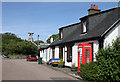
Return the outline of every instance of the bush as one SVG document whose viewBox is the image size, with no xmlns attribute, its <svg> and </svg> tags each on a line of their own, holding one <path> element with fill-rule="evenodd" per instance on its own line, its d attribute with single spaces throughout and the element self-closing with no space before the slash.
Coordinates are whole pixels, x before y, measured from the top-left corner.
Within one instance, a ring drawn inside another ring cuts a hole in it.
<svg viewBox="0 0 120 82">
<path fill-rule="evenodd" d="M 98 68 L 96 62 L 89 62 L 91 63 L 81 64 L 80 69 L 81 72 L 80 73 L 81 77 L 85 80 L 93 81 L 97 80 L 98 76 L 97 74 L 98 70 Z"/>
<path fill-rule="evenodd" d="M 99 50 L 97 54 L 96 53 L 97 62 L 92 62 L 88 64 L 83 65 L 82 64 L 80 69 L 81 71 L 80 75 L 84 78 L 83 79 L 87 80 L 98 81 L 111 81 L 109 82 L 113 81 L 111 82 L 115 81 L 113 82 L 118 81 L 120 81 L 120 38 L 117 38 L 113 43 L 111 48 L 109 45 L 104 49 Z"/>
<path fill-rule="evenodd" d="M 60 59 L 59 65 L 63 65 L 64 63 L 63 59 Z"/>
<path fill-rule="evenodd" d="M 75 64 L 73 63 L 71 66 L 71 68 L 75 68 Z"/>
</svg>

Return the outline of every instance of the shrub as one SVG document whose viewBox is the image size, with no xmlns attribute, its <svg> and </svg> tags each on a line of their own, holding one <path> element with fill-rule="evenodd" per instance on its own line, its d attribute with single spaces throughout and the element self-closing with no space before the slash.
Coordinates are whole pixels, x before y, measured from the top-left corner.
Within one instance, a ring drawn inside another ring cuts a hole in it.
<svg viewBox="0 0 120 82">
<path fill-rule="evenodd" d="M 75 64 L 73 63 L 71 67 L 74 68 L 75 68 Z"/>
<path fill-rule="evenodd" d="M 111 48 L 109 45 L 104 49 L 99 50 L 96 57 L 97 58 L 97 62 L 92 62 L 88 64 L 81 65 L 81 69 L 80 67 L 81 72 L 80 74 L 83 78 L 83 79 L 87 80 L 96 81 L 105 81 L 109 82 L 107 81 L 114 82 L 112 81 L 116 82 L 114 81 L 120 81 L 120 38 L 117 38 L 113 43 Z"/>
<path fill-rule="evenodd" d="M 60 59 L 59 65 L 63 65 L 64 63 L 63 59 Z"/>
<path fill-rule="evenodd" d="M 81 72 L 80 73 L 81 77 L 85 80 L 88 80 L 93 81 L 97 80 L 98 76 L 97 74 L 98 70 L 97 63 L 95 62 L 89 62 L 91 63 L 81 64 L 80 69 Z"/>
<path fill-rule="evenodd" d="M 46 64 L 49 65 L 49 61 L 48 60 Z"/>
</svg>

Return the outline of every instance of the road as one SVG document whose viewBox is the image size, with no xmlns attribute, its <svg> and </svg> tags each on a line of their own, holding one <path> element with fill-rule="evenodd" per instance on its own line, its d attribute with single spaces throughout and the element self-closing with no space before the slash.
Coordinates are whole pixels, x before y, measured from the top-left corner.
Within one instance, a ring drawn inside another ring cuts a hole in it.
<svg viewBox="0 0 120 82">
<path fill-rule="evenodd" d="M 2 62 L 2 80 L 79 80 L 75 78 L 72 78 L 74 77 L 68 75 L 61 72 L 59 72 L 57 71 L 42 65 L 38 64 L 36 63 L 38 62 L 31 62 L 27 61 L 24 59 L 4 59 L 3 57 Z"/>
</svg>

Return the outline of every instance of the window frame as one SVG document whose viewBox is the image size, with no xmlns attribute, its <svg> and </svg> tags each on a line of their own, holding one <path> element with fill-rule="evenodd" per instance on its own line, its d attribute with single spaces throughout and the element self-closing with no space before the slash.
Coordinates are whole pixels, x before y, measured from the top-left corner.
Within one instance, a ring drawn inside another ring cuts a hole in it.
<svg viewBox="0 0 120 82">
<path fill-rule="evenodd" d="M 52 58 L 56 57 L 55 56 L 55 48 L 52 48 Z"/>
<path fill-rule="evenodd" d="M 62 58 L 63 60 L 63 47 L 60 47 L 59 50 L 59 58 Z"/>
<path fill-rule="evenodd" d="M 82 23 L 82 34 L 87 33 L 87 20 L 83 20 Z M 86 31 L 84 33 L 84 24 L 86 21 L 86 26 L 85 24 L 86 28 Z"/>
<path fill-rule="evenodd" d="M 60 40 L 64 39 L 63 38 L 63 30 L 60 30 Z"/>
<path fill-rule="evenodd" d="M 74 46 L 68 46 L 67 49 L 67 62 L 72 62 L 72 47 Z M 71 56 L 71 57 L 70 58 L 70 56 Z"/>
</svg>

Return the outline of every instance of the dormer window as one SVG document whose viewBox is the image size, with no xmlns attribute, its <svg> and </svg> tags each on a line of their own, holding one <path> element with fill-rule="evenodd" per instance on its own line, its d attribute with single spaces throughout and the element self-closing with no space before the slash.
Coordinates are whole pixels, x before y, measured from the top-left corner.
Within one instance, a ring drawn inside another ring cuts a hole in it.
<svg viewBox="0 0 120 82">
<path fill-rule="evenodd" d="M 60 40 L 64 39 L 63 38 L 63 31 L 61 29 L 60 34 Z"/>
<path fill-rule="evenodd" d="M 82 24 L 82 33 L 86 33 L 87 31 L 87 21 L 83 21 Z"/>
</svg>

